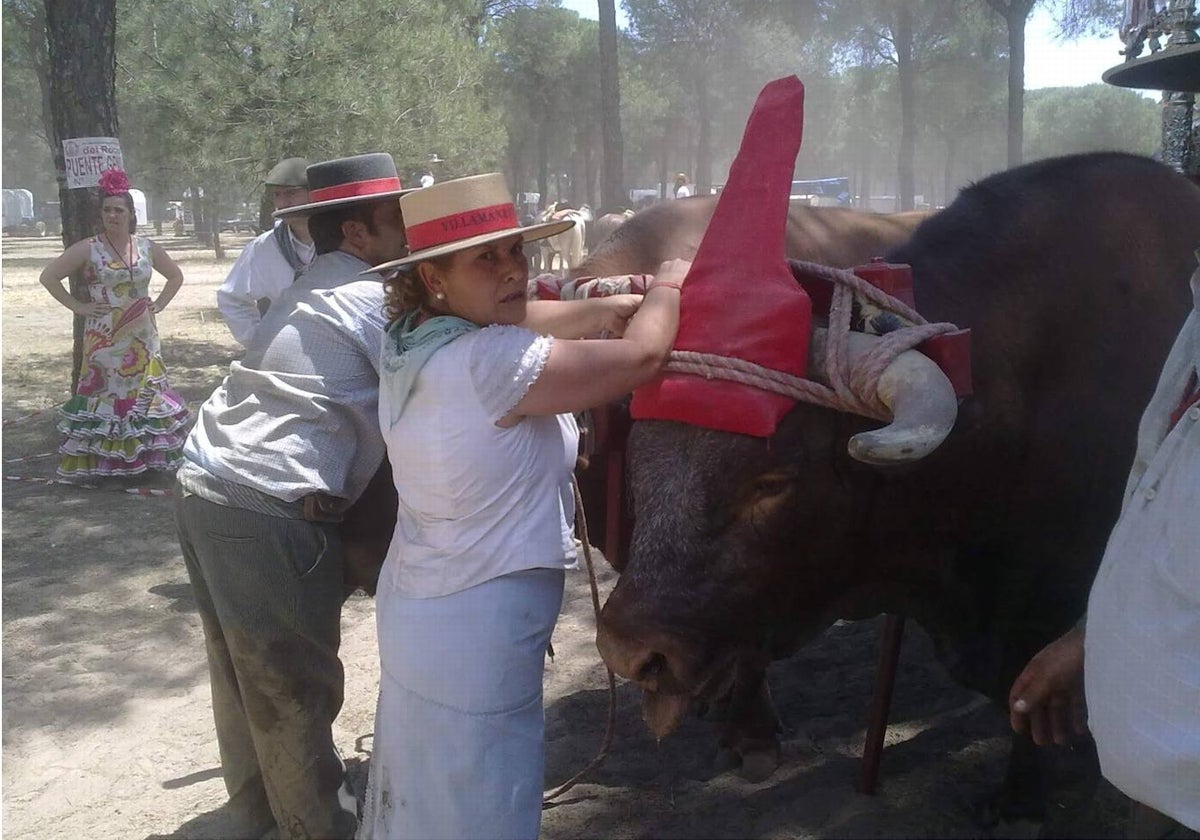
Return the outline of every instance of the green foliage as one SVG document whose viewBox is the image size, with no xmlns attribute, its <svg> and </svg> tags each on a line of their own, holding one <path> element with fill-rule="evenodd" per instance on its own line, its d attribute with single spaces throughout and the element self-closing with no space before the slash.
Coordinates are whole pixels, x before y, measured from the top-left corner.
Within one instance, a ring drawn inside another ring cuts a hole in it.
<svg viewBox="0 0 1200 840">
<path fill-rule="evenodd" d="M 38 73 L 45 70 L 46 52 L 44 18 L 40 0 L 5 0 L 3 7 L 3 60 L 2 87 L 3 109 L 2 160 L 4 188 L 30 188 L 37 201 L 58 200 L 58 188 L 53 173 L 53 166 L 45 124 L 42 119 L 43 93 Z"/>
<path fill-rule="evenodd" d="M 1066 38 L 1074 38 L 1086 35 L 1106 35 L 1116 32 L 1123 18 L 1124 6 L 1123 0 L 1045 0 L 1061 35 Z"/>
<path fill-rule="evenodd" d="M 598 26 L 551 0 L 241 0 L 118 0 L 118 104 L 125 161 L 135 183 L 160 199 L 177 198 L 194 186 L 229 206 L 259 200 L 261 176 L 280 157 L 299 154 L 312 160 L 376 150 L 391 151 L 406 183 L 430 169 L 440 179 L 497 169 L 507 172 L 514 189 L 596 203 L 601 165 Z M 861 195 L 895 193 L 901 119 L 893 25 L 897 0 L 621 0 L 631 26 L 619 35 L 619 84 L 626 187 L 653 186 L 680 170 L 718 185 L 724 180 L 758 89 L 771 79 L 795 72 L 806 84 L 805 134 L 796 176 L 850 175 Z M 957 185 L 1004 166 L 1007 45 L 1004 23 L 983 0 L 906 0 L 913 19 L 915 190 L 933 204 L 948 201 Z M 1150 100 L 1100 87 L 1027 93 L 1026 147 L 1029 158 L 1098 146 L 1152 152 L 1159 137 L 1158 114 Z M 37 17 L 42 0 L 4 0 L 3 157 L 6 186 L 53 185 L 37 75 Z M 1068 35 L 1110 24 L 1120 0 L 1042 0 Z"/>
<path fill-rule="evenodd" d="M 1095 84 L 1077 88 L 1052 88 L 1026 92 L 1026 153 L 1029 160 L 1079 152 L 1113 150 L 1150 155 L 1158 149 L 1161 139 L 1160 107 L 1157 103 L 1132 91 L 1101 84 Z"/>
<path fill-rule="evenodd" d="M 487 63 L 461 26 L 438 5 L 416 0 L 361 0 L 335 5 L 312 0 L 281 4 L 228 0 L 182 0 L 168 7 L 153 0 L 122 0 L 118 59 L 122 78 L 118 90 L 130 153 L 155 181 L 176 188 L 196 182 L 244 200 L 255 190 L 262 174 L 279 158 L 297 154 L 315 160 L 377 150 L 392 152 L 403 173 L 420 174 L 434 152 L 447 163 L 439 175 L 448 176 L 495 167 L 503 147 L 485 88 Z"/>
</svg>

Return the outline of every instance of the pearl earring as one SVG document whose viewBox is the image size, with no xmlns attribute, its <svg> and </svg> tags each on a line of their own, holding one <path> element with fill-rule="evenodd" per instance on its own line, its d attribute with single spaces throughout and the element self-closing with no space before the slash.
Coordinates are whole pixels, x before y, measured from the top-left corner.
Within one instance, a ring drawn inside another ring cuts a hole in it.
<svg viewBox="0 0 1200 840">
<path fill-rule="evenodd" d="M 434 297 L 438 300 L 443 300 L 445 299 L 445 295 L 441 292 L 437 292 Z"/>
</svg>

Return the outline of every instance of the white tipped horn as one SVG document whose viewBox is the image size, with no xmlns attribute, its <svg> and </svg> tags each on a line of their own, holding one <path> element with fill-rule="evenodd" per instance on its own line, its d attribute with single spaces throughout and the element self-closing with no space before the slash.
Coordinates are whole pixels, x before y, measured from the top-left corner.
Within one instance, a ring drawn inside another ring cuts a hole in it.
<svg viewBox="0 0 1200 840">
<path fill-rule="evenodd" d="M 880 375 L 877 388 L 877 397 L 892 412 L 893 421 L 885 427 L 855 435 L 848 441 L 848 453 L 857 460 L 874 465 L 885 465 L 911 462 L 926 457 L 942 443 L 953 427 L 957 416 L 957 398 L 952 385 L 936 363 L 915 349 L 901 352 Z M 814 329 L 810 346 L 810 370 L 815 376 L 828 378 L 825 357 L 825 329 Z M 881 340 L 877 337 L 852 332 L 848 334 L 847 351 L 852 363 L 870 352 Z"/>
</svg>

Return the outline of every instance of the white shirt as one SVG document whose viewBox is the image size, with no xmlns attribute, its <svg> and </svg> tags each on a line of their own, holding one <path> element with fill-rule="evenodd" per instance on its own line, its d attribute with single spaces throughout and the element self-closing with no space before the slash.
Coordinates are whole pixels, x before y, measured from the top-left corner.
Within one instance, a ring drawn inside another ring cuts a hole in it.
<svg viewBox="0 0 1200 840">
<path fill-rule="evenodd" d="M 274 229 L 261 234 L 245 246 L 217 293 L 217 304 L 234 338 L 243 346 L 247 346 L 261 318 L 257 300 L 264 298 L 274 302 L 283 290 L 292 284 L 295 272 L 283 255 L 274 239 Z M 301 242 L 288 227 L 287 234 L 297 255 L 306 267 L 315 257 L 315 244 Z"/>
<path fill-rule="evenodd" d="M 1166 362 L 1157 387 L 1139 425 L 1137 453 L 1126 490 L 1126 501 L 1110 539 L 1089 599 L 1085 639 L 1085 693 L 1103 775 L 1132 799 L 1150 806 L 1194 830 L 1200 830 L 1200 403 L 1186 410 L 1177 424 L 1168 430 L 1170 415 L 1179 405 L 1191 371 L 1200 370 L 1200 270 L 1192 280 L 1197 309 L 1186 322 Z"/>
<path fill-rule="evenodd" d="M 382 460 L 385 449 L 378 422 L 378 367 L 385 326 L 383 285 L 378 274 L 360 275 L 369 264 L 347 252 L 335 251 L 321 255 L 269 310 L 242 360 L 233 362 L 227 377 L 197 412 L 197 421 L 184 446 L 184 456 L 189 464 L 227 483 L 244 486 L 288 503 L 316 490 L 346 499 L 357 500 Z M 195 485 L 190 491 L 224 504 Z M 182 482 L 191 468 L 181 467 Z"/>
<path fill-rule="evenodd" d="M 420 371 L 395 426 L 387 388 L 381 389 L 379 414 L 399 496 L 397 524 L 379 581 L 379 597 L 390 591 L 406 597 L 433 597 L 451 594 L 511 572 L 535 568 L 561 568 L 576 555 L 571 527 L 575 513 L 570 483 L 578 448 L 578 429 L 571 415 L 525 417 L 510 429 L 494 425 L 516 405 L 540 373 L 554 340 L 515 326 L 494 326 L 463 335 L 436 351 Z"/>
<path fill-rule="evenodd" d="M 676 188 L 674 194 L 676 198 L 684 198 L 692 196 L 692 187 L 685 184 Z"/>
</svg>

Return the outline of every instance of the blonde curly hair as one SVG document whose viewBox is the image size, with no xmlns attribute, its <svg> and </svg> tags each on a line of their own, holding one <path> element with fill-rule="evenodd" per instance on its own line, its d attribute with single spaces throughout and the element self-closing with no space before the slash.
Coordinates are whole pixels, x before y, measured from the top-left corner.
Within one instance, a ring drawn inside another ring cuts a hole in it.
<svg viewBox="0 0 1200 840">
<path fill-rule="evenodd" d="M 384 279 L 385 302 L 384 307 L 385 315 L 389 323 L 399 320 L 408 313 L 421 308 L 429 309 L 431 302 L 430 295 L 419 274 L 418 266 L 423 263 L 431 263 L 438 272 L 446 270 L 454 255 L 450 254 L 413 263 L 396 270 Z"/>
</svg>

